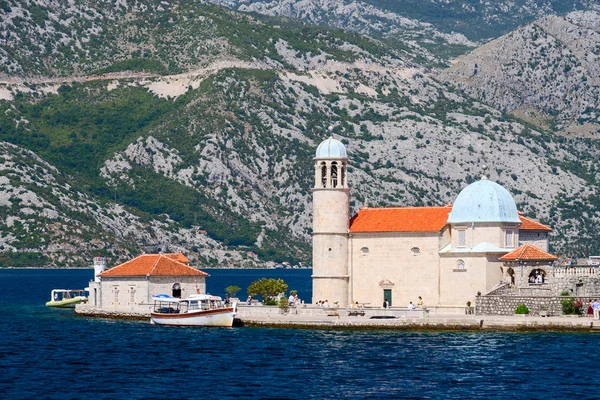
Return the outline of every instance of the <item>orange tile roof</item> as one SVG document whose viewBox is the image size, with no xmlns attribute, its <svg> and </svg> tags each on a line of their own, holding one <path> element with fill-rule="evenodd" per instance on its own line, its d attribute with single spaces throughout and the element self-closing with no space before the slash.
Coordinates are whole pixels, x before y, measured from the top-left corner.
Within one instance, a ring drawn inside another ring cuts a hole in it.
<svg viewBox="0 0 600 400">
<path fill-rule="evenodd" d="M 195 268 L 173 259 L 171 254 L 143 254 L 133 259 L 114 267 L 99 274 L 99 276 L 104 277 L 131 276 L 144 276 L 148 275 L 153 276 L 208 276 L 208 274 Z"/>
<path fill-rule="evenodd" d="M 162 255 L 169 257 L 172 259 L 180 262 L 186 264 L 190 263 L 190 260 L 185 256 L 181 253 L 166 253 Z"/>
<path fill-rule="evenodd" d="M 540 223 L 523 215 L 519 214 L 519 217 L 522 223 L 519 229 L 522 230 L 545 231 L 553 231 L 550 227 Z"/>
<path fill-rule="evenodd" d="M 365 208 L 360 210 L 357 214 L 353 216 L 350 222 L 350 233 L 369 232 L 439 232 L 445 225 L 452 207 L 450 206 L 444 206 L 442 207 L 413 207 L 391 208 Z"/>
<path fill-rule="evenodd" d="M 504 261 L 553 261 L 558 259 L 558 257 L 553 255 L 538 248 L 528 243 L 527 243 L 499 258 Z"/>
</svg>

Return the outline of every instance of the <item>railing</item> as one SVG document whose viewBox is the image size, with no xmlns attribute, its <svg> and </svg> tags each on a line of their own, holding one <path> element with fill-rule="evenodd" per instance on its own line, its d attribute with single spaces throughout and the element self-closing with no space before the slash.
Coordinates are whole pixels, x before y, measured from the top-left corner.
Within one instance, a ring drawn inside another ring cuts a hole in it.
<svg viewBox="0 0 600 400">
<path fill-rule="evenodd" d="M 556 277 L 580 277 L 595 276 L 600 274 L 600 266 L 558 266 L 553 268 L 553 275 Z"/>
</svg>

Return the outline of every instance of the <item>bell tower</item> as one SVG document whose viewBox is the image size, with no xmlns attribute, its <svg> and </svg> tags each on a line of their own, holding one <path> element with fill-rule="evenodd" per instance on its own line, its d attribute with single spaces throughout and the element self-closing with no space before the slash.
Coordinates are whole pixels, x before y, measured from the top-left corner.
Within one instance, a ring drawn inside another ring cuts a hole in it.
<svg viewBox="0 0 600 400">
<path fill-rule="evenodd" d="M 336 302 L 341 306 L 347 306 L 349 282 L 348 267 L 349 212 L 350 192 L 347 182 L 347 171 L 348 159 L 345 147 L 341 142 L 331 137 L 322 142 L 316 150 L 315 163 L 315 181 L 313 190 L 313 294 L 312 303 L 314 304 L 320 300 L 327 300 L 331 306 Z"/>
</svg>

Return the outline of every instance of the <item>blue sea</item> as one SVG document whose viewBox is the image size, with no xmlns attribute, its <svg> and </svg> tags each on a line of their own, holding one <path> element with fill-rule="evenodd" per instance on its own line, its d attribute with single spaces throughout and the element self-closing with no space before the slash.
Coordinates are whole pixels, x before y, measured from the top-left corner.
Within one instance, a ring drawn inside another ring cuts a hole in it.
<svg viewBox="0 0 600 400">
<path fill-rule="evenodd" d="M 91 270 L 5 270 L 0 270 L 0 304 L 4 317 L 0 326 L 0 399 L 7 399 L 282 399 L 341 398 L 472 399 L 600 399 L 600 334 L 538 333 L 348 331 L 259 328 L 205 328 L 156 326 L 144 321 L 125 321 L 75 316 L 72 310 L 49 309 L 44 306 L 52 288 L 84 288 L 93 274 Z M 225 286 L 236 285 L 245 289 L 250 282 L 261 277 L 281 277 L 307 301 L 311 298 L 310 270 L 213 270 L 206 286 L 211 294 L 223 295 Z"/>
</svg>

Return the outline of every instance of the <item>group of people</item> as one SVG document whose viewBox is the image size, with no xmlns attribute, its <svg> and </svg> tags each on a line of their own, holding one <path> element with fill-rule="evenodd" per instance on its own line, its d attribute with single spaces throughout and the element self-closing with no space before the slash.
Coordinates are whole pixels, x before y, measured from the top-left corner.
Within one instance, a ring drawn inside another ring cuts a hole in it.
<svg viewBox="0 0 600 400">
<path fill-rule="evenodd" d="M 300 305 L 301 303 L 299 299 L 297 294 L 292 295 L 291 293 L 288 299 L 288 304 L 291 306 L 296 305 Z"/>
<path fill-rule="evenodd" d="M 592 302 L 591 300 L 589 301 L 587 313 L 588 317 L 592 317 L 597 320 L 600 319 L 600 302 L 596 299 Z"/>
<path fill-rule="evenodd" d="M 529 283 L 541 284 L 544 282 L 544 278 L 542 274 L 538 272 L 536 276 L 532 275 L 530 275 L 529 279 Z"/>
<path fill-rule="evenodd" d="M 316 303 L 317 307 L 324 308 L 328 308 L 330 307 L 328 301 L 328 300 L 321 300 Z"/>
<path fill-rule="evenodd" d="M 407 307 L 409 310 L 413 310 L 417 308 L 422 308 L 423 306 L 423 300 L 421 296 L 418 296 L 418 300 L 416 306 L 411 300 L 409 303 Z M 386 298 L 385 297 L 383 304 L 383 308 L 389 308 L 390 306 L 389 300 Z"/>
</svg>

